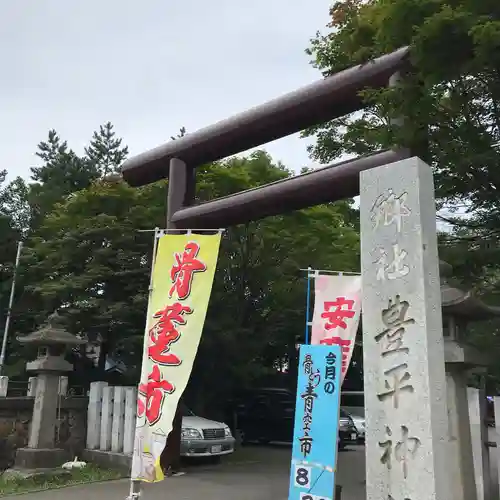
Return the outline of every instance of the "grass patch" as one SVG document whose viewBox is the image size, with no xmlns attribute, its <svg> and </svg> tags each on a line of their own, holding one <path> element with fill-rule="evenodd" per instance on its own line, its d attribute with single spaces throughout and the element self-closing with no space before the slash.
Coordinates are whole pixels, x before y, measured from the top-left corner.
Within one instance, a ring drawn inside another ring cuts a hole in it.
<svg viewBox="0 0 500 500">
<path fill-rule="evenodd" d="M 34 492 L 75 485 L 95 482 L 122 479 L 120 478 L 126 477 L 119 471 L 101 468 L 89 463 L 87 466 L 81 469 L 76 469 L 59 473 L 53 473 L 39 474 L 31 477 L 25 478 L 17 476 L 10 476 L 0 477 L 0 496 L 4 496 L 25 493 Z"/>
</svg>

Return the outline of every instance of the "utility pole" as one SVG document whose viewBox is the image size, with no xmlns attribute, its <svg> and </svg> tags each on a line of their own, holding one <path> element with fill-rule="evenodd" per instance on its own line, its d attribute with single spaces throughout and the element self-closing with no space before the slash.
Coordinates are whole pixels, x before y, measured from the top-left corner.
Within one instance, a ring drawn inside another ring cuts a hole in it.
<svg viewBox="0 0 500 500">
<path fill-rule="evenodd" d="M 13 274 L 9 301 L 5 325 L 3 338 L 2 341 L 2 346 L 0 354 L 0 375 L 2 374 L 5 361 L 8 336 L 13 304 L 15 292 L 15 288 L 17 275 L 21 254 L 23 244 L 22 241 L 18 241 L 17 252 Z"/>
</svg>

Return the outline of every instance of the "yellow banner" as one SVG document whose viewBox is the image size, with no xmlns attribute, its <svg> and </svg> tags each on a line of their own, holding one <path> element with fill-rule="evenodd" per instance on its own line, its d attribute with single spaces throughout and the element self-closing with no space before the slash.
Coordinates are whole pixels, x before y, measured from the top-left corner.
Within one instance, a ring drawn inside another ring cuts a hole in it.
<svg viewBox="0 0 500 500">
<path fill-rule="evenodd" d="M 131 479 L 157 483 L 165 478 L 160 465 L 160 457 L 171 429 L 178 402 L 188 383 L 204 325 L 216 267 L 221 237 L 221 233 L 213 235 L 186 234 L 182 235 L 165 235 L 159 239 L 157 253 L 152 276 L 152 290 L 148 306 L 147 324 L 140 384 L 138 390 L 138 402 L 136 430 Z"/>
</svg>

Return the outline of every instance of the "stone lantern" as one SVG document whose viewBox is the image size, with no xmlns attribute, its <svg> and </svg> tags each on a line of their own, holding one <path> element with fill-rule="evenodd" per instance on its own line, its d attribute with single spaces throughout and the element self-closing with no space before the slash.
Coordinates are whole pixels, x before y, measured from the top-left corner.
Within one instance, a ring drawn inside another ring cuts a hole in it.
<svg viewBox="0 0 500 500">
<path fill-rule="evenodd" d="M 470 372 L 485 372 L 489 363 L 485 356 L 466 342 L 466 331 L 468 323 L 486 320 L 500 316 L 500 308 L 488 306 L 470 292 L 464 291 L 454 284 L 450 276 L 452 267 L 442 261 L 440 265 L 441 283 L 441 294 L 447 390 L 447 398 L 449 419 L 450 465 L 455 470 L 450 470 L 451 477 L 462 478 L 453 482 L 455 489 L 453 498 L 457 500 L 474 499 L 483 496 L 476 494 L 482 490 L 477 487 L 474 475 L 478 476 L 477 469 L 481 468 L 481 476 L 488 473 L 486 464 L 478 464 L 485 451 L 481 448 L 486 439 L 484 435 L 483 416 L 480 410 L 477 419 L 477 425 L 472 425 L 472 429 L 478 428 L 471 439 L 471 419 L 469 411 L 470 402 L 468 394 L 467 379 Z M 479 405 L 486 402 L 485 394 L 481 394 Z M 476 469 L 476 474 L 470 473 Z"/>
<path fill-rule="evenodd" d="M 17 339 L 22 345 L 38 347 L 37 358 L 27 363 L 26 370 L 37 375 L 36 391 L 28 447 L 26 448 L 18 449 L 16 456 L 16 467 L 27 469 L 50 468 L 61 466 L 67 458 L 65 450 L 55 449 L 55 439 L 59 390 L 59 376 L 73 370 L 73 365 L 65 360 L 67 350 L 87 342 L 78 338 L 65 330 L 62 318 L 55 312 L 48 319 L 45 325 L 34 332 Z"/>
</svg>

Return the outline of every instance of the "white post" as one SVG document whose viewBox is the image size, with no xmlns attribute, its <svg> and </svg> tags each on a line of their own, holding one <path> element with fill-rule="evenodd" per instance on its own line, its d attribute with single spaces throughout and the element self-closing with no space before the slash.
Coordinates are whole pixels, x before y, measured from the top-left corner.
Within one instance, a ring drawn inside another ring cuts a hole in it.
<svg viewBox="0 0 500 500">
<path fill-rule="evenodd" d="M 125 405 L 125 387 L 121 386 L 119 387 L 115 387 L 113 399 L 112 433 L 111 448 L 111 452 L 119 453 L 123 451 L 124 429 Z"/>
<path fill-rule="evenodd" d="M 107 382 L 92 382 L 90 387 L 87 424 L 87 449 L 91 450 L 98 449 L 100 444 L 101 421 L 102 407 L 103 389 L 108 386 Z"/>
<path fill-rule="evenodd" d="M 17 252 L 11 286 L 10 296 L 8 306 L 6 319 L 0 354 L 0 375 L 2 372 L 4 367 L 6 352 L 9 329 L 10 323 L 14 300 L 16 281 L 17 273 L 20 262 L 22 248 L 23 246 L 23 242 L 19 240 L 17 248 Z"/>
<path fill-rule="evenodd" d="M 33 399 L 36 395 L 37 379 L 37 377 L 29 377 L 28 382 L 28 386 L 27 397 L 33 397 Z"/>
<path fill-rule="evenodd" d="M 0 397 L 5 397 L 7 396 L 8 388 L 9 377 L 5 376 L 0 376 Z"/>
<path fill-rule="evenodd" d="M 474 466 L 474 470 L 478 500 L 490 500 L 490 475 L 489 452 L 487 445 L 487 429 L 485 423 L 485 415 L 486 397 L 483 390 L 468 387 L 469 414 Z"/>
<path fill-rule="evenodd" d="M 66 376 L 60 376 L 59 378 L 58 395 L 66 397 L 67 396 L 68 386 L 68 377 Z"/>
<path fill-rule="evenodd" d="M 112 423 L 113 405 L 114 387 L 108 387 L 103 388 L 102 409 L 101 421 L 100 438 L 100 451 L 109 451 L 111 448 L 111 443 Z"/>
<path fill-rule="evenodd" d="M 133 453 L 134 446 L 135 432 L 137 408 L 137 389 L 134 387 L 125 387 L 125 415 L 124 430 L 123 453 L 129 455 Z"/>
<path fill-rule="evenodd" d="M 496 453 L 497 469 L 498 473 L 497 474 L 498 480 L 500 484 L 500 481 L 500 396 L 495 396 L 494 399 L 495 428 L 495 441 L 497 446 L 495 451 Z"/>
<path fill-rule="evenodd" d="M 431 168 L 417 157 L 408 159 L 362 172 L 360 178 L 361 261 L 363 284 L 363 326 L 364 382 L 366 425 L 366 500 L 411 499 L 452 500 L 448 464 L 448 420 L 439 272 L 433 178 Z"/>
</svg>

